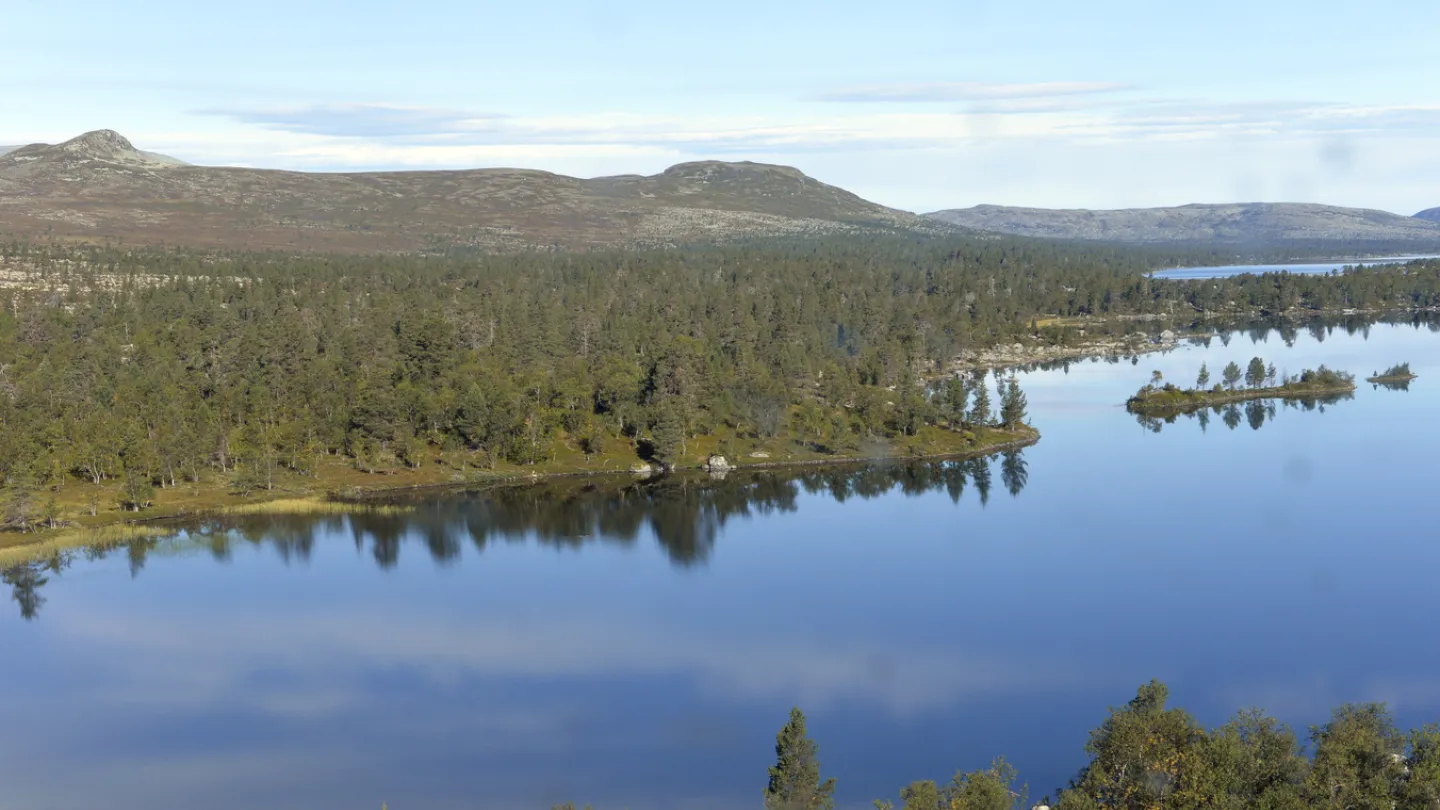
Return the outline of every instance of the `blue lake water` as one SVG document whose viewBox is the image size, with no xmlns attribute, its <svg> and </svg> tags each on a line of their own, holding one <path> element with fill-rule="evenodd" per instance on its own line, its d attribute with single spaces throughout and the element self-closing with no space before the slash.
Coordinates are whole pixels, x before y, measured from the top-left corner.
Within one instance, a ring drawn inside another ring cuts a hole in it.
<svg viewBox="0 0 1440 810">
<path fill-rule="evenodd" d="M 1388 700 L 1405 727 L 1440 718 L 1440 646 L 1433 598 L 1440 561 L 1434 510 L 1440 442 L 1440 335 L 1425 326 L 1375 326 L 1366 330 L 1257 331 L 1123 362 L 1087 362 L 1021 376 L 1042 441 L 1011 459 L 731 476 L 723 482 L 678 477 L 652 485 L 604 481 L 426 499 L 413 513 L 318 519 L 256 519 L 214 536 L 182 537 L 78 560 L 40 587 L 30 620 L 13 601 L 0 619 L 0 808 L 216 808 L 542 808 L 564 801 L 633 809 L 758 807 L 776 731 L 793 704 L 805 709 L 842 807 L 861 808 L 916 778 L 945 778 L 1006 755 L 1039 800 L 1081 767 L 1087 732 L 1152 676 L 1168 681 L 1174 701 L 1215 725 L 1241 706 L 1260 705 L 1301 730 L 1343 701 Z M 1180 418 L 1154 432 L 1118 406 L 1156 370 L 1177 381 L 1258 355 L 1291 373 L 1322 363 L 1361 374 L 1408 360 L 1420 376 L 1407 392 L 1361 387 L 1352 399 L 1311 410 L 1283 405 L 1236 420 Z"/>
<path fill-rule="evenodd" d="M 1433 255 L 1417 255 L 1316 262 L 1311 260 L 1274 264 L 1253 264 L 1165 269 L 1155 273 L 1155 277 L 1181 280 L 1194 279 L 1222 278 L 1246 274 L 1261 274 L 1269 272 L 1286 272 L 1302 274 L 1324 274 L 1339 271 L 1346 267 L 1362 265 L 1400 264 L 1415 260 L 1439 258 Z"/>
</svg>

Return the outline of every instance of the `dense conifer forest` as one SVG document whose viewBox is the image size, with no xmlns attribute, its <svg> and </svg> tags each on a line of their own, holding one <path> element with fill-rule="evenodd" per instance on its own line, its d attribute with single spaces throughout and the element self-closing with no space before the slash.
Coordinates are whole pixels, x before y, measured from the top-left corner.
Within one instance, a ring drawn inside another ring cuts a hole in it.
<svg viewBox="0 0 1440 810">
<path fill-rule="evenodd" d="M 1134 331 L 1135 315 L 1183 325 L 1203 317 L 1309 310 L 1430 308 L 1440 305 L 1440 262 L 1319 277 L 1284 275 L 1184 282 L 1151 279 L 1146 269 L 1197 257 L 1110 247 L 999 239 L 928 241 L 897 239 L 889 242 L 797 242 L 674 251 L 372 257 L 209 253 L 10 243 L 0 247 L 0 472 L 6 484 L 4 524 L 20 530 L 64 520 L 55 496 L 73 483 L 113 487 L 113 501 L 87 507 L 141 510 L 163 489 L 202 482 L 250 493 L 339 461 L 365 472 L 430 465 L 535 465 L 565 447 L 586 455 L 610 451 L 677 464 L 693 461 L 693 439 L 718 433 L 735 439 L 784 437 L 819 454 L 857 455 L 866 444 L 939 428 L 971 434 L 1025 422 L 1024 392 L 997 374 L 993 391 L 974 373 L 931 387 L 961 350 L 1017 341 L 1054 344 L 1080 340 L 1079 321 L 1089 335 Z"/>
</svg>

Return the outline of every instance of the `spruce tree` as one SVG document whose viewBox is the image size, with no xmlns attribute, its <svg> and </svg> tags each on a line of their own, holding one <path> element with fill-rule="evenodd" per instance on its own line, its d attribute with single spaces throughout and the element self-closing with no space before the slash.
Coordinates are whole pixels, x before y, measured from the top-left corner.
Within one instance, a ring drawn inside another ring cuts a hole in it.
<svg viewBox="0 0 1440 810">
<path fill-rule="evenodd" d="M 765 810 L 832 810 L 835 778 L 821 780 L 817 745 L 807 734 L 804 715 L 799 708 L 792 708 L 789 720 L 777 735 L 775 748 L 777 761 L 769 770 L 769 781 L 764 794 Z"/>
<path fill-rule="evenodd" d="M 1210 374 L 1207 364 L 1203 363 L 1197 378 L 1197 389 L 1205 389 L 1208 387 L 1210 379 Z"/>
</svg>

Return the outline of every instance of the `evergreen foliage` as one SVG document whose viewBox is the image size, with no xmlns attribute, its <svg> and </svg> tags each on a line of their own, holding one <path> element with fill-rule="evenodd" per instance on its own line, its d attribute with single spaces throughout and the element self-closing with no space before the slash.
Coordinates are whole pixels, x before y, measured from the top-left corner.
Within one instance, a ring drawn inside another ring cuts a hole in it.
<svg viewBox="0 0 1440 810">
<path fill-rule="evenodd" d="M 775 750 L 777 762 L 769 770 L 769 779 L 764 795 L 766 810 L 830 810 L 833 806 L 833 793 L 837 781 L 833 778 L 821 780 L 817 745 L 807 734 L 804 714 L 797 708 L 793 708 L 787 723 L 777 735 Z"/>
<path fill-rule="evenodd" d="M 1124 316 L 1342 308 L 1413 308 L 1440 305 L 1440 262 L 1309 277 L 1282 274 L 1191 282 L 1150 279 L 1144 270 L 1180 258 L 1115 247 L 1001 239 L 911 239 L 900 238 L 624 252 L 353 256 L 225 253 L 64 245 L 0 244 L 0 262 L 17 280 L 0 289 L 0 477 L 6 482 L 6 526 L 25 529 L 45 518 L 26 489 L 58 491 L 77 481 L 105 487 L 122 509 L 144 509 L 161 490 L 216 481 L 239 492 L 268 491 L 284 476 L 312 476 L 326 458 L 341 458 L 365 473 L 424 466 L 446 452 L 468 450 L 480 465 L 540 463 L 561 449 L 631 446 L 669 464 L 688 462 L 693 439 L 721 430 L 737 438 L 767 439 L 790 429 L 795 440 L 829 453 L 858 448 L 872 438 L 904 439 L 927 427 L 987 426 L 997 418 L 984 384 L 964 380 L 935 397 L 923 387 L 963 351 L 1017 341 L 1065 345 L 1078 331 L 1051 320 L 1085 319 L 1087 335 L 1124 334 Z M 1010 384 L 997 417 L 1012 426 L 1024 419 L 1024 397 Z"/>
</svg>

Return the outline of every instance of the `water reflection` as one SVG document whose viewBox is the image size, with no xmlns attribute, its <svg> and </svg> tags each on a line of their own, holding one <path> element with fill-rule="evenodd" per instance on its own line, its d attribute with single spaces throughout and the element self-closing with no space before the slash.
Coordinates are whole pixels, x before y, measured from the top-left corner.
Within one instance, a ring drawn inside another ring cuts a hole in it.
<svg viewBox="0 0 1440 810">
<path fill-rule="evenodd" d="M 194 527 L 172 538 L 111 548 L 106 561 L 38 564 L 5 576 L 22 614 L 1 613 L 0 726 L 27 732 L 0 736 L 0 805 L 118 808 L 312 806 L 543 807 L 569 800 L 636 809 L 738 807 L 754 801 L 768 743 L 791 705 L 804 707 L 840 786 L 836 807 L 857 808 L 905 783 L 1012 758 L 1038 795 L 1075 774 L 1088 733 L 1141 682 L 1159 676 L 1204 725 L 1222 724 L 1237 706 L 1260 705 L 1299 729 L 1346 701 L 1391 701 L 1402 727 L 1433 720 L 1440 705 L 1433 626 L 1431 579 L 1440 562 L 1426 501 L 1415 495 L 1440 447 L 1440 433 L 1418 429 L 1440 411 L 1436 338 L 1427 328 L 1376 327 L 1370 336 L 1303 321 L 1291 350 L 1247 327 L 1165 354 L 1143 355 L 1141 365 L 1086 363 L 1021 379 L 1044 439 L 1022 456 L 946 465 L 797 470 L 706 479 L 556 481 L 544 485 L 421 497 L 353 518 L 257 518 Z M 1361 373 L 1414 359 L 1422 381 L 1404 395 L 1361 389 L 1322 420 L 1280 401 L 1194 414 L 1220 437 L 1181 427 L 1161 437 L 1139 429 L 1121 405 L 1156 369 L 1177 380 L 1259 354 L 1292 371 L 1321 364 Z"/>
<path fill-rule="evenodd" d="M 1382 388 L 1391 391 L 1409 392 L 1412 380 L 1407 379 L 1401 380 L 1386 380 L 1371 382 L 1372 390 L 1378 390 Z"/>
<path fill-rule="evenodd" d="M 1059 358 L 1015 365 L 1014 369 L 1021 372 L 1060 371 L 1067 373 L 1072 367 L 1085 363 L 1122 364 L 1139 365 L 1142 359 L 1169 354 L 1187 346 L 1208 348 L 1217 343 L 1226 348 L 1239 339 L 1254 345 L 1268 344 L 1272 337 L 1278 337 L 1286 348 L 1293 348 L 1303 333 L 1319 343 L 1338 335 L 1368 339 L 1375 327 L 1401 326 L 1440 334 L 1440 313 L 1421 311 L 1377 316 L 1373 314 L 1319 315 L 1297 319 L 1292 317 L 1262 317 L 1230 321 L 1221 326 L 1206 318 L 1185 319 L 1181 318 L 1159 319 L 1148 322 L 1142 331 L 1131 333 L 1132 350 L 1099 356 Z M 1166 329 L 1176 333 L 1176 342 L 1163 344 L 1157 336 Z"/>
<path fill-rule="evenodd" d="M 1355 395 L 1349 392 L 1319 397 L 1253 400 L 1220 404 L 1183 411 L 1172 411 L 1161 414 L 1147 413 L 1135 415 L 1137 423 L 1151 432 L 1160 433 L 1167 425 L 1175 425 L 1181 418 L 1198 423 L 1202 432 L 1208 432 L 1212 418 L 1218 417 L 1226 428 L 1235 430 L 1245 423 L 1253 430 L 1258 430 L 1274 421 L 1282 410 L 1324 413 L 1327 409 L 1341 402 L 1353 400 Z"/>
<path fill-rule="evenodd" d="M 321 536 L 348 532 L 358 551 L 367 551 L 380 569 L 395 568 L 406 546 L 422 546 L 434 563 L 451 566 L 460 560 L 466 540 L 478 554 L 495 544 L 534 541 L 542 545 L 577 549 L 593 543 L 632 545 L 650 533 L 675 567 L 705 565 L 726 525 L 732 520 L 795 511 L 800 494 L 825 494 L 840 504 L 853 498 L 874 499 L 895 491 L 911 497 L 942 490 L 957 504 L 971 485 L 981 506 L 989 503 L 996 465 L 1005 491 L 1017 498 L 1027 485 L 1030 473 L 1022 451 L 1012 450 L 994 458 L 954 459 L 887 464 L 837 465 L 732 473 L 724 477 L 673 475 L 644 480 L 629 478 L 555 479 L 539 483 L 445 492 L 425 499 L 397 496 L 374 508 L 343 516 L 254 515 L 211 520 L 187 526 L 183 536 L 143 538 L 108 546 L 55 554 L 48 559 L 3 571 L 3 580 L 25 619 L 35 618 L 46 601 L 40 589 L 78 558 L 101 559 L 123 552 L 133 579 L 157 549 L 202 551 L 218 561 L 229 561 L 237 544 L 271 547 L 285 563 L 309 560 Z"/>
</svg>

